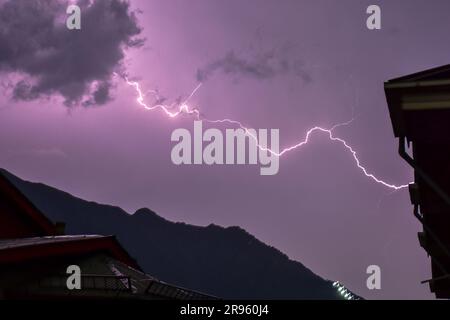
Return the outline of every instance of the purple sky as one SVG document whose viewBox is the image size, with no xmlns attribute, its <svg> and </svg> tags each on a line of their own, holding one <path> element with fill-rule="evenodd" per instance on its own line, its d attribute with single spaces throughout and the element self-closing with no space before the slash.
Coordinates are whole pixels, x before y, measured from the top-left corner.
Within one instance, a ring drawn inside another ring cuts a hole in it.
<svg viewBox="0 0 450 320">
<path fill-rule="evenodd" d="M 85 199 L 120 206 L 131 213 L 142 207 L 149 207 L 167 219 L 201 225 L 213 223 L 225 226 L 239 225 L 265 242 L 276 247 L 323 277 L 340 281 L 356 293 L 371 299 L 412 298 L 432 298 L 427 285 L 419 282 L 430 277 L 430 263 L 416 238 L 420 228 L 413 216 L 407 190 L 394 193 L 364 176 L 356 166 L 348 151 L 320 134 L 314 135 L 309 145 L 281 157 L 278 176 L 259 176 L 259 166 L 174 166 L 170 159 L 170 132 L 181 127 L 192 129 L 192 119 L 187 117 L 170 119 L 160 112 L 146 112 L 136 103 L 134 90 L 116 78 L 111 88 L 112 100 L 100 106 L 88 107 L 66 107 L 56 93 L 50 100 L 13 101 L 10 88 L 2 89 L 0 97 L 0 165 L 25 179 L 46 183 Z M 383 90 L 383 82 L 391 78 L 449 63 L 450 42 L 446 41 L 450 28 L 449 1 L 336 1 L 178 0 L 164 1 L 132 0 L 132 8 L 143 10 L 137 17 L 146 41 L 143 46 L 127 50 L 123 63 L 129 75 L 139 79 L 143 89 L 158 89 L 163 95 L 173 99 L 190 92 L 197 84 L 196 71 L 224 58 L 229 52 L 246 61 L 261 61 L 257 58 L 273 52 L 275 58 L 289 63 L 291 69 L 264 78 L 238 72 L 226 74 L 219 70 L 211 75 L 192 101 L 211 119 L 233 118 L 255 128 L 280 128 L 280 146 L 286 146 L 304 138 L 306 131 L 316 125 L 328 126 L 349 120 L 354 112 L 357 117 L 353 123 L 336 131 L 336 135 L 347 140 L 358 153 L 363 165 L 378 177 L 397 185 L 411 182 L 413 172 L 398 156 Z M 382 31 L 368 31 L 365 25 L 367 5 L 376 3 L 382 7 Z M 382 268 L 382 290 L 369 291 L 366 287 L 366 267 L 373 263 Z M 3 70 L 0 76 L 3 84 L 16 76 Z"/>
</svg>

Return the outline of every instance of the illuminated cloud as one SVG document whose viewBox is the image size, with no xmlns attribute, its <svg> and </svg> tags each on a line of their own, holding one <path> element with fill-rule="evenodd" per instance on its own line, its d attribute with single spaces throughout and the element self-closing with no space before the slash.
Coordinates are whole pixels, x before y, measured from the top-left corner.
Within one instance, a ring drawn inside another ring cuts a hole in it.
<svg viewBox="0 0 450 320">
<path fill-rule="evenodd" d="M 100 0 L 94 1 L 80 0 L 76 3 L 81 7 L 82 30 L 68 30 L 65 23 L 68 0 L 10 0 L 0 2 L 0 73 L 15 75 L 12 87 L 13 98 L 17 100 L 34 100 L 56 94 L 62 96 L 66 105 L 71 106 L 81 104 L 85 106 L 105 104 L 111 97 L 111 81 L 113 73 L 123 70 L 122 62 L 125 49 L 142 45 L 143 40 L 138 38 L 140 31 L 135 14 L 130 9 L 129 2 L 121 0 Z"/>
<path fill-rule="evenodd" d="M 233 51 L 228 52 L 225 56 L 212 62 L 197 70 L 197 81 L 204 82 L 216 73 L 221 72 L 226 75 L 246 77 L 261 80 L 273 78 L 280 75 L 293 75 L 301 78 L 305 83 L 309 83 L 312 79 L 310 74 L 305 69 L 303 64 L 300 60 L 290 59 L 283 50 L 273 50 L 261 53 L 249 58 L 244 57 L 237 54 Z"/>
</svg>

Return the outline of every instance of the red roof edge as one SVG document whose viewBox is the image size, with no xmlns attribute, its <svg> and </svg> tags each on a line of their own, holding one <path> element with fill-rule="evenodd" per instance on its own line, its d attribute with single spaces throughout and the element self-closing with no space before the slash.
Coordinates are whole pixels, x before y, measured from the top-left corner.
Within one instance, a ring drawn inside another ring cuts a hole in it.
<svg viewBox="0 0 450 320">
<path fill-rule="evenodd" d="M 136 260 L 130 256 L 128 252 L 124 249 L 118 241 L 115 236 L 101 236 L 97 237 L 79 239 L 75 240 L 71 239 L 67 239 L 67 241 L 59 241 L 36 244 L 31 244 L 23 246 L 7 248 L 0 250 L 0 264 L 19 263 L 27 262 L 31 260 L 36 260 L 51 257 L 66 257 L 72 255 L 83 255 L 101 251 L 107 252 L 109 254 L 114 258 L 137 270 L 142 271 Z"/>
<path fill-rule="evenodd" d="M 57 231 L 55 226 L 34 204 L 2 173 L 2 170 L 0 170 L 0 190 L 5 193 L 8 197 L 12 199 L 34 223 L 37 226 L 41 229 L 41 234 L 49 236 L 57 235 Z"/>
</svg>

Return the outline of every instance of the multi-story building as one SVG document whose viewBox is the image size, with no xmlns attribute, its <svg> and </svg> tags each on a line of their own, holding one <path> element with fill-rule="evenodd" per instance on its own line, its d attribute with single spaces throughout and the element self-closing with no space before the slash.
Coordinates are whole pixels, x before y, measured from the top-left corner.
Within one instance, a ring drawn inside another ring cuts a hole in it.
<svg viewBox="0 0 450 320">
<path fill-rule="evenodd" d="M 419 220 L 423 227 L 423 232 L 419 232 L 419 242 L 429 255 L 431 259 L 432 279 L 426 280 L 437 298 L 450 298 L 450 65 L 440 67 L 391 80 L 385 83 L 385 91 L 395 136 L 399 138 L 399 154 L 414 168 L 415 182 L 409 186 L 411 201 L 414 207 L 414 216 Z M 408 146 L 412 146 L 412 153 L 408 151 Z"/>
</svg>

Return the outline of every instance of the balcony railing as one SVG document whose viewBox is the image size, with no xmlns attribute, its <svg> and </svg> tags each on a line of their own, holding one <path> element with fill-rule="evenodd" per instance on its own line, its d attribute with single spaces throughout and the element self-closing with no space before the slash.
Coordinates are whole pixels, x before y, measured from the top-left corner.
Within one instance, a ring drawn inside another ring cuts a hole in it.
<svg viewBox="0 0 450 320">
<path fill-rule="evenodd" d="M 100 290 L 111 291 L 132 292 L 131 278 L 127 276 L 103 275 L 81 275 L 81 290 Z M 38 283 L 38 287 L 43 288 L 67 288 L 67 275 L 59 275 L 41 279 Z"/>
</svg>

